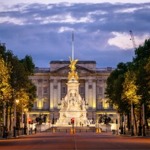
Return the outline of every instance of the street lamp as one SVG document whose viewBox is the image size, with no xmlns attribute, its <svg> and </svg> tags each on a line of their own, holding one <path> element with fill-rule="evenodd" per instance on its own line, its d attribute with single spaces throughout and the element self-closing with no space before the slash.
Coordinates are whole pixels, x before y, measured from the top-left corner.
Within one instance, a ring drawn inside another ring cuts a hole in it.
<svg viewBox="0 0 150 150">
<path fill-rule="evenodd" d="M 17 98 L 14 102 L 14 125 L 13 130 L 14 128 L 13 136 L 16 137 L 16 106 L 19 102 L 19 100 Z"/>
</svg>

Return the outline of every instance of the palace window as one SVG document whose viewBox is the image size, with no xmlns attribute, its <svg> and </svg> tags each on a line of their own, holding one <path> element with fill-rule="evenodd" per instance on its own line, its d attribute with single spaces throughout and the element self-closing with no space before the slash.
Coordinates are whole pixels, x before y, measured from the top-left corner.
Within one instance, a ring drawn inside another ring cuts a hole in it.
<svg viewBox="0 0 150 150">
<path fill-rule="evenodd" d="M 84 87 L 80 87 L 80 94 L 84 94 Z"/>
<path fill-rule="evenodd" d="M 43 108 L 46 109 L 48 108 L 48 103 L 44 101 L 43 104 Z"/>
<path fill-rule="evenodd" d="M 42 97 L 42 87 L 38 87 L 38 88 L 37 92 L 39 93 L 37 93 L 38 97 Z"/>
<path fill-rule="evenodd" d="M 103 92 L 103 88 L 102 87 L 98 87 L 98 94 L 102 94 Z"/>
<path fill-rule="evenodd" d="M 92 89 L 92 85 L 89 85 L 89 89 Z"/>
<path fill-rule="evenodd" d="M 99 81 L 100 85 L 102 82 L 101 78 Z"/>
<path fill-rule="evenodd" d="M 98 102 L 98 109 L 102 109 L 103 107 L 102 102 Z"/>
<path fill-rule="evenodd" d="M 57 89 L 57 85 L 54 85 L 54 89 Z"/>
<path fill-rule="evenodd" d="M 48 88 L 47 87 L 43 87 L 43 93 L 46 94 L 48 93 Z"/>
<path fill-rule="evenodd" d="M 62 93 L 65 94 L 66 92 L 66 87 L 62 87 Z"/>
<path fill-rule="evenodd" d="M 42 79 L 38 79 L 38 83 L 42 83 L 43 80 Z"/>
<path fill-rule="evenodd" d="M 37 102 L 34 102 L 34 106 L 32 107 L 37 108 Z"/>
</svg>

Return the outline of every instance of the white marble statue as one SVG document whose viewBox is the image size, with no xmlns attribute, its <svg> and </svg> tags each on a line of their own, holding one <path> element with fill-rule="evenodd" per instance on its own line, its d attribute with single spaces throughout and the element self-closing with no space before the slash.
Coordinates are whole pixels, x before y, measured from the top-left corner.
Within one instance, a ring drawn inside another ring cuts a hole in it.
<svg viewBox="0 0 150 150">
<path fill-rule="evenodd" d="M 77 74 L 76 70 L 76 66 L 74 69 L 74 67 L 77 61 L 74 60 L 70 62 L 73 65 L 71 65 L 69 66 L 71 71 L 69 74 L 67 85 L 67 93 L 65 97 L 61 100 L 61 104 L 59 113 L 60 115 L 58 120 L 57 121 L 56 125 L 59 126 L 67 126 L 71 123 L 71 119 L 74 118 L 76 127 L 77 126 L 84 125 L 88 125 L 89 121 L 87 118 L 86 113 L 87 113 L 85 104 L 85 100 L 81 98 L 80 94 L 79 93 L 79 84 L 78 77 L 74 75 Z M 72 63 L 74 61 L 75 61 L 75 64 L 73 64 Z"/>
</svg>

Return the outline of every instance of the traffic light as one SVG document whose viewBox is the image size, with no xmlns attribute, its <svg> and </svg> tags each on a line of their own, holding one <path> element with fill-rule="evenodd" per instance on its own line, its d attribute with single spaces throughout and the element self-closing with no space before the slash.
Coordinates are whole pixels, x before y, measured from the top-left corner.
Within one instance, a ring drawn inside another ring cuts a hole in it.
<svg viewBox="0 0 150 150">
<path fill-rule="evenodd" d="M 71 124 L 74 124 L 74 118 L 71 118 Z"/>
<path fill-rule="evenodd" d="M 34 121 L 30 120 L 29 119 L 28 124 L 33 124 L 33 122 Z"/>
</svg>

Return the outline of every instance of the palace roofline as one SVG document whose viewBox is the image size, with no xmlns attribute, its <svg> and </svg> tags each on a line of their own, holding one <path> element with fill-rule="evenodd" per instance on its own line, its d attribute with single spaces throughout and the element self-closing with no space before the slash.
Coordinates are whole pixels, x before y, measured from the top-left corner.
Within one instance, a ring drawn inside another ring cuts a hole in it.
<svg viewBox="0 0 150 150">
<path fill-rule="evenodd" d="M 34 73 L 47 73 L 51 72 L 50 68 L 43 68 L 35 67 Z M 116 68 L 109 67 L 105 67 L 107 68 L 96 68 L 95 71 L 98 72 L 110 72 L 114 70 Z M 94 71 L 94 70 L 93 69 L 93 71 Z"/>
<path fill-rule="evenodd" d="M 49 68 L 45 68 L 35 67 L 35 68 L 34 72 L 37 73 L 49 73 L 54 71 L 58 71 L 57 70 L 65 67 L 69 65 L 67 64 L 70 64 L 70 61 L 60 60 L 54 60 L 56 61 L 52 61 L 50 62 L 50 66 Z M 96 61 L 87 60 L 81 61 L 80 60 L 77 62 L 77 66 L 80 67 L 82 67 L 89 70 L 96 72 L 110 72 L 114 70 L 116 68 L 109 67 L 101 68 L 97 68 L 96 65 Z"/>
<path fill-rule="evenodd" d="M 61 60 L 63 61 L 59 60 L 55 60 L 57 61 L 51 61 L 50 64 L 69 64 L 70 62 L 71 61 L 67 61 Z M 90 64 L 88 63 L 96 64 L 96 61 L 87 60 L 83 61 L 80 61 L 80 60 L 76 63 L 79 64 Z"/>
</svg>

